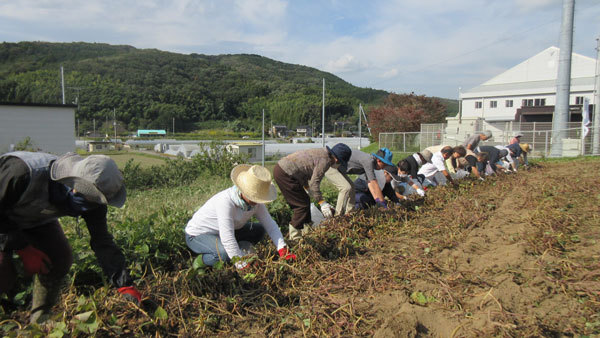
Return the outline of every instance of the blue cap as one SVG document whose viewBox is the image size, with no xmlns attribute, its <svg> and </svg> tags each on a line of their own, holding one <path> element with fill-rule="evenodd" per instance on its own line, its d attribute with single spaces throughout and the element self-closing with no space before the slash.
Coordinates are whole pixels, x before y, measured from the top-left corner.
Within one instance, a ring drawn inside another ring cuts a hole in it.
<svg viewBox="0 0 600 338">
<path fill-rule="evenodd" d="M 373 156 L 380 160 L 387 165 L 394 166 L 393 162 L 392 161 L 393 157 L 393 153 L 387 148 L 382 148 L 377 151 L 377 153 L 372 153 Z"/>
<path fill-rule="evenodd" d="M 347 164 L 351 156 L 352 151 L 351 150 L 347 145 L 342 143 L 338 143 L 332 148 L 328 148 L 330 147 L 326 146 L 327 150 L 336 158 L 337 158 L 340 163 L 341 167 L 347 167 Z"/>
</svg>

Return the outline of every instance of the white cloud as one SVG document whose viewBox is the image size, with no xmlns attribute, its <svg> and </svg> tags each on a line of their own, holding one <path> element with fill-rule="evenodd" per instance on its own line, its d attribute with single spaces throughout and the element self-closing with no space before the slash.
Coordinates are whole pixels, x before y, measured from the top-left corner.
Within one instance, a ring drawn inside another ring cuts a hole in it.
<svg viewBox="0 0 600 338">
<path fill-rule="evenodd" d="M 394 77 L 398 75 L 398 70 L 395 68 L 393 68 L 385 72 L 380 76 L 383 78 L 390 78 Z"/>
<path fill-rule="evenodd" d="M 348 72 L 355 71 L 363 67 L 353 55 L 349 54 L 345 54 L 335 60 L 332 60 L 327 62 L 325 69 L 331 72 L 338 72 L 343 73 Z"/>
<path fill-rule="evenodd" d="M 345 1 L 229 0 L 0 0 L 0 31 L 4 41 L 34 40 L 106 42 L 116 44 L 128 44 L 141 48 L 155 48 L 177 52 L 214 54 L 223 53 L 256 53 L 281 61 L 313 67 L 331 72 L 356 85 L 410 92 L 410 87 L 419 84 L 440 92 L 440 83 L 449 84 L 448 95 L 454 95 L 458 86 L 468 87 L 482 82 L 551 45 L 557 45 L 562 8 L 560 0 L 454 0 L 450 3 L 445 0 L 410 1 L 398 0 Z M 594 56 L 595 40 L 599 25 L 597 19 L 600 9 L 596 0 L 577 0 L 574 50 L 584 43 L 589 56 Z"/>
</svg>

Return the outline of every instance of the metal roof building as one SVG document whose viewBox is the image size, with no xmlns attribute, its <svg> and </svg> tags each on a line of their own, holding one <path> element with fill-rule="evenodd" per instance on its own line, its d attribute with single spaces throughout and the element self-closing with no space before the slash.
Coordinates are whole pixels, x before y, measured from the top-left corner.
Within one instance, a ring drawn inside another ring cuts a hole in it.
<svg viewBox="0 0 600 338">
<path fill-rule="evenodd" d="M 12 150 L 29 137 L 30 141 L 29 149 L 51 153 L 58 155 L 75 150 L 75 112 L 78 106 L 72 105 L 50 104 L 28 104 L 0 103 L 0 153 L 8 152 Z"/>
<path fill-rule="evenodd" d="M 478 86 L 460 94 L 462 118 L 467 119 L 481 118 L 487 121 L 544 122 L 551 122 L 556 98 L 556 81 L 558 69 L 559 47 L 550 47 Z M 574 53 L 572 53 L 570 100 L 571 110 L 569 121 L 581 121 L 581 109 L 584 98 L 588 98 L 590 103 L 594 105 L 594 86 L 596 62 L 593 58 Z"/>
</svg>

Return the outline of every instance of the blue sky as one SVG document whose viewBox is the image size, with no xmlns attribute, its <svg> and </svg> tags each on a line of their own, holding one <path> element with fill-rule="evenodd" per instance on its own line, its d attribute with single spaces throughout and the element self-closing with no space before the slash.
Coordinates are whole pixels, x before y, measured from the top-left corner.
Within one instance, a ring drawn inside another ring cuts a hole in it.
<svg viewBox="0 0 600 338">
<path fill-rule="evenodd" d="M 220 54 L 251 53 L 290 63 L 304 65 L 330 72 L 357 86 L 382 89 L 398 93 L 413 92 L 430 96 L 458 98 L 458 88 L 469 89 L 551 46 L 558 46 L 562 11 L 562 0 L 345 0 L 203 0 L 0 0 L 0 41 L 96 42 L 131 45 L 140 48 L 152 48 L 181 53 Z M 596 58 L 596 40 L 600 35 L 600 0 L 576 0 L 574 52 Z"/>
</svg>

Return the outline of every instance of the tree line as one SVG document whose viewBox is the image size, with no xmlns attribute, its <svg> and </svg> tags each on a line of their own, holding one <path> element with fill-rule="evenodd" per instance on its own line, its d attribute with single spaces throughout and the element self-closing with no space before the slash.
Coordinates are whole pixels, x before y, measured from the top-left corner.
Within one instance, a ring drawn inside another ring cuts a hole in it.
<svg viewBox="0 0 600 338">
<path fill-rule="evenodd" d="M 138 49 L 133 47 L 93 43 L 7 42 L 0 44 L 0 102 L 62 104 L 60 66 L 64 67 L 66 102 L 78 105 L 77 116 L 82 130 L 92 130 L 92 120 L 99 126 L 108 118 L 112 121 L 113 111 L 122 128 L 129 130 L 146 129 L 172 129 L 174 119 L 177 132 L 187 132 L 208 127 L 239 129 L 234 131 L 260 131 L 263 108 L 269 121 L 293 128 L 299 125 L 321 124 L 322 78 L 326 80 L 326 123 L 331 126 L 334 121 L 342 120 L 357 124 L 357 108 L 360 103 L 367 106 L 379 106 L 390 94 L 381 90 L 356 87 L 331 74 L 313 68 L 280 62 L 257 55 L 240 54 L 215 56 L 196 54 L 185 55 L 152 49 Z"/>
</svg>

